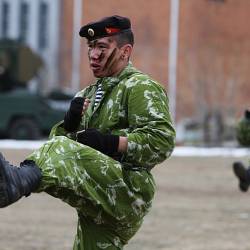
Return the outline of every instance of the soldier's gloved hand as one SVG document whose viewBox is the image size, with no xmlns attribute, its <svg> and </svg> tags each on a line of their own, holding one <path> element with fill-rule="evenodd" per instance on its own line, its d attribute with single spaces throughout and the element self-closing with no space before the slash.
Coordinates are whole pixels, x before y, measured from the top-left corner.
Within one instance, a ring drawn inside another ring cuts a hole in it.
<svg viewBox="0 0 250 250">
<path fill-rule="evenodd" d="M 82 115 L 85 98 L 81 97 L 75 97 L 71 102 L 69 110 L 66 113 L 64 119 L 64 127 L 67 131 L 71 132 L 75 131 L 78 127 L 80 123 Z"/>
<path fill-rule="evenodd" d="M 118 151 L 119 140 L 119 136 L 117 135 L 108 134 L 104 134 L 100 132 L 96 129 L 90 128 L 91 129 L 86 129 L 86 130 L 77 134 L 77 141 L 81 143 L 91 147 L 109 156 L 111 156 Z"/>
</svg>

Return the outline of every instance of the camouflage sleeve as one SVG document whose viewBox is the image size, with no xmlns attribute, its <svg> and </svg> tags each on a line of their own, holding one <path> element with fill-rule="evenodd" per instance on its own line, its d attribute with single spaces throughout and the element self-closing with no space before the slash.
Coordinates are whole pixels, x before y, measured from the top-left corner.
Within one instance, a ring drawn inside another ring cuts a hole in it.
<svg viewBox="0 0 250 250">
<path fill-rule="evenodd" d="M 66 136 L 67 133 L 63 126 L 63 121 L 59 121 L 61 122 L 56 123 L 52 128 L 49 135 L 49 139 L 50 139 L 55 136 Z"/>
<path fill-rule="evenodd" d="M 163 88 L 158 84 L 149 80 L 147 80 L 140 83 L 137 82 L 131 89 L 128 99 L 128 116 L 129 126 L 132 132 L 128 134 L 128 149 L 124 160 L 139 166 L 153 166 L 163 161 L 170 156 L 173 150 L 175 142 L 175 131 L 172 124 L 168 106 L 168 98 Z"/>
</svg>

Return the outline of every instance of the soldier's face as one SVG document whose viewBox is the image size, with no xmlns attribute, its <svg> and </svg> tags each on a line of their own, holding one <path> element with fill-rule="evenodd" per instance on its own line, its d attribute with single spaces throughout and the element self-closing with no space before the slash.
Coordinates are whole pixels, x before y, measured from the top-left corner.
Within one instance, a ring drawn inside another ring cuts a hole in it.
<svg viewBox="0 0 250 250">
<path fill-rule="evenodd" d="M 91 69 L 95 77 L 98 77 L 113 76 L 117 74 L 119 70 L 119 67 L 122 56 L 122 49 L 118 48 L 116 42 L 116 41 L 109 37 L 104 37 L 106 38 L 102 38 L 89 42 L 88 43 L 88 55 L 90 66 Z"/>
</svg>

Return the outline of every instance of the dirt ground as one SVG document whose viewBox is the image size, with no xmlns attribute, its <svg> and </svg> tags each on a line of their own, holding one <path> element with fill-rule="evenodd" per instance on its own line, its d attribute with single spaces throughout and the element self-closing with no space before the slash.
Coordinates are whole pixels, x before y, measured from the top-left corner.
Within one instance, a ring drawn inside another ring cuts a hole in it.
<svg viewBox="0 0 250 250">
<path fill-rule="evenodd" d="M 250 193 L 242 193 L 237 189 L 238 184 L 232 173 L 231 164 L 235 159 L 219 157 L 215 158 L 209 157 L 205 158 L 193 157 L 173 157 L 153 170 L 157 185 L 157 191 L 151 212 L 146 217 L 142 228 L 125 248 L 127 250 L 153 250 L 157 249 L 166 250 L 250 250 Z M 45 194 L 37 194 L 23 199 L 10 207 L 0 210 L 0 250 L 71 250 L 76 227 L 76 214 L 74 210 L 62 202 Z M 7 159 L 14 164 L 19 162 L 30 152 L 17 150 L 2 150 Z"/>
</svg>

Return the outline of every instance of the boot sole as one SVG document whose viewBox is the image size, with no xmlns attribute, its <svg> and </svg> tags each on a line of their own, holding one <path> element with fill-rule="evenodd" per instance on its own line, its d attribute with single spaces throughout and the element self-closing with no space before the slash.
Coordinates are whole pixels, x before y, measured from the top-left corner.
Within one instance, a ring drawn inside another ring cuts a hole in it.
<svg viewBox="0 0 250 250">
<path fill-rule="evenodd" d="M 6 176 L 6 172 L 4 167 L 2 163 L 2 155 L 0 155 L 0 208 L 6 207 L 9 203 L 8 193 L 7 184 L 8 181 Z"/>
</svg>

